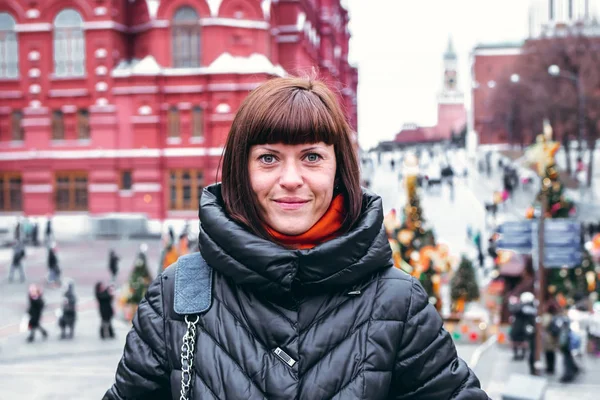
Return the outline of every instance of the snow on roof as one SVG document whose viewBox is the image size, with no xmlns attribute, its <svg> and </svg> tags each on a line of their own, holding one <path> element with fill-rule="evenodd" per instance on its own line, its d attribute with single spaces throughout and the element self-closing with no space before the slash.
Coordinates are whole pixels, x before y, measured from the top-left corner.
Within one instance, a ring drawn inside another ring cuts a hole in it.
<svg viewBox="0 0 600 400">
<path fill-rule="evenodd" d="M 286 72 L 281 65 L 273 65 L 266 55 L 254 53 L 248 57 L 238 56 L 233 56 L 228 52 L 223 53 L 207 67 L 185 68 L 167 68 L 161 67 L 153 56 L 149 55 L 141 59 L 133 59 L 129 61 L 123 60 L 115 67 L 111 73 L 112 77 L 126 77 L 134 75 L 188 75 L 211 74 L 249 74 L 262 73 L 280 76 L 285 76 Z"/>
<path fill-rule="evenodd" d="M 212 17 L 216 17 L 218 15 L 219 9 L 223 1 L 224 0 L 207 0 L 207 1 L 211 14 Z"/>
<path fill-rule="evenodd" d="M 157 12 L 160 4 L 160 0 L 146 0 L 146 2 L 150 18 L 151 20 L 156 19 L 157 15 Z"/>
<path fill-rule="evenodd" d="M 266 56 L 262 54 L 253 53 L 249 57 L 233 56 L 228 53 L 223 53 L 207 68 L 213 73 L 269 73 L 281 76 L 285 75 L 285 70 L 279 65 L 275 67 Z"/>
<path fill-rule="evenodd" d="M 157 62 L 153 56 L 147 56 L 137 62 L 132 67 L 132 73 L 135 75 L 155 75 L 161 72 L 161 66 Z"/>
<path fill-rule="evenodd" d="M 272 0 L 262 0 L 261 5 L 261 6 L 265 19 L 270 19 L 270 12 Z"/>
<path fill-rule="evenodd" d="M 152 20 L 156 19 L 161 0 L 145 0 L 146 2 L 150 18 Z M 210 11 L 211 17 L 217 17 L 223 0 L 206 0 Z M 261 0 L 261 7 L 265 19 L 270 19 L 270 14 L 271 4 L 274 0 Z"/>
</svg>

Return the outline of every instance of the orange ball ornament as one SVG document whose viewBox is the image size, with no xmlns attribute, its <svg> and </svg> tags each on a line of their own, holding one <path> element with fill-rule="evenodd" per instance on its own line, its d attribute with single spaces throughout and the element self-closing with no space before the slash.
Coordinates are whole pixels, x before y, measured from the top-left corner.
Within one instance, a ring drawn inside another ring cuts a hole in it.
<svg viewBox="0 0 600 400">
<path fill-rule="evenodd" d="M 526 211 L 525 216 L 528 219 L 532 219 L 534 218 L 535 210 L 533 207 L 528 207 Z"/>
<path fill-rule="evenodd" d="M 499 332 L 497 338 L 498 343 L 503 344 L 506 342 L 506 334 L 505 336 L 504 332 Z"/>
<path fill-rule="evenodd" d="M 595 250 L 600 250 L 600 233 L 599 233 L 595 235 L 592 240 L 592 248 Z"/>
</svg>

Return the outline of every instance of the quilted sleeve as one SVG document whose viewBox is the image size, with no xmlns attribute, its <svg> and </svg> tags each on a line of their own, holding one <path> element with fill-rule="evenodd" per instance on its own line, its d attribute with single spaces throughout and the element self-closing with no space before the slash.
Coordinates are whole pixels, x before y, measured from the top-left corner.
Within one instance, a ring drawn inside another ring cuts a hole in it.
<svg viewBox="0 0 600 400">
<path fill-rule="evenodd" d="M 105 395 L 103 400 L 163 399 L 170 398 L 169 377 L 170 373 L 166 354 L 167 348 L 165 342 L 165 324 L 163 310 L 162 290 L 161 285 L 163 277 L 159 275 L 149 287 L 144 298 L 140 304 L 133 320 L 133 326 L 127 336 L 123 355 L 118 366 L 114 384 Z"/>
<path fill-rule="evenodd" d="M 399 346 L 399 351 L 396 357 L 392 394 L 391 398 L 399 400 L 417 399 L 422 400 L 443 400 L 447 399 L 466 400 L 488 400 L 488 396 L 480 387 L 479 380 L 463 360 L 459 358 L 453 342 L 448 332 L 443 329 L 442 320 L 435 308 L 429 304 L 427 294 L 419 283 L 413 278 L 411 296 L 404 328 Z"/>
</svg>

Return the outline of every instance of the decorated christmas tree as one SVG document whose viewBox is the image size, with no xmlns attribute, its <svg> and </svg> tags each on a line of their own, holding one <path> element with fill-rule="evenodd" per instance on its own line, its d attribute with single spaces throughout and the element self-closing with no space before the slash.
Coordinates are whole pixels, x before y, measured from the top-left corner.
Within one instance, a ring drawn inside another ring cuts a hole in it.
<svg viewBox="0 0 600 400">
<path fill-rule="evenodd" d="M 416 271 L 420 276 L 420 272 L 429 268 L 429 263 L 425 260 L 421 260 L 421 250 L 427 247 L 435 246 L 435 237 L 433 231 L 427 227 L 420 201 L 420 197 L 417 190 L 418 168 L 418 161 L 416 157 L 412 155 L 406 155 L 404 163 L 404 174 L 405 178 L 407 201 L 402 213 L 403 221 L 397 232 L 396 238 L 400 245 L 400 251 L 402 259 L 406 265 L 404 267 L 408 273 L 414 274 Z"/>
<path fill-rule="evenodd" d="M 149 273 L 146 254 L 145 253 L 145 248 L 142 247 L 136 258 L 134 266 L 130 276 L 128 285 L 129 289 L 129 293 L 126 301 L 127 303 L 136 305 L 140 303 L 143 298 L 148 287 L 151 281 L 151 277 Z"/>
<path fill-rule="evenodd" d="M 528 158 L 536 167 L 541 179 L 541 188 L 535 199 L 536 204 L 546 210 L 545 218 L 554 219 L 571 217 L 575 211 L 573 202 L 566 196 L 564 186 L 560 179 L 558 168 L 555 161 L 555 156 L 560 146 L 559 142 L 552 141 L 552 129 L 547 120 L 544 124 L 544 134 L 538 135 L 537 142 L 528 151 Z M 560 268 L 561 266 L 546 265 L 546 279 L 547 285 L 546 289 L 550 295 L 564 297 L 567 302 L 572 302 L 575 296 L 590 293 L 590 273 L 594 274 L 593 278 L 595 283 L 594 263 L 589 253 L 582 246 L 583 258 L 582 264 L 573 268 Z M 535 216 L 535 209 L 532 205 L 527 211 L 526 217 L 532 220 Z M 596 290 L 594 285 L 592 290 Z"/>
<path fill-rule="evenodd" d="M 479 299 L 480 293 L 475 272 L 472 261 L 463 255 L 460 262 L 458 269 L 455 271 L 450 283 L 450 294 L 452 302 L 452 308 L 454 312 L 460 313 L 464 311 L 465 304 Z"/>
<path fill-rule="evenodd" d="M 441 279 L 440 274 L 449 270 L 448 253 L 447 248 L 436 244 L 435 236 L 433 230 L 427 227 L 417 190 L 418 168 L 418 161 L 414 155 L 407 155 L 404 159 L 404 173 L 407 197 L 406 204 L 401 213 L 402 221 L 398 221 L 395 210 L 391 211 L 385 218 L 384 223 L 393 253 L 394 265 L 418 279 L 428 294 L 431 303 L 435 305 L 437 309 L 441 311 L 441 300 L 440 291 Z"/>
</svg>

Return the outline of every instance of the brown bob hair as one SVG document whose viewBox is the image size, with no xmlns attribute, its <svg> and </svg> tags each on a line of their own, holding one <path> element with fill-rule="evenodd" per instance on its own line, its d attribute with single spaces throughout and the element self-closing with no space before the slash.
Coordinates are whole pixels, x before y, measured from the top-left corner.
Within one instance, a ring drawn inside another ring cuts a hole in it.
<svg viewBox="0 0 600 400">
<path fill-rule="evenodd" d="M 222 161 L 222 184 L 221 191 L 226 211 L 232 219 L 244 225 L 252 232 L 264 238 L 272 239 L 263 226 L 259 213 L 258 202 L 251 186 L 248 167 L 250 148 L 255 145 L 266 144 L 287 144 L 291 145 L 323 142 L 334 147 L 336 159 L 336 176 L 334 193 L 344 194 L 347 215 L 342 226 L 342 232 L 347 232 L 359 218 L 362 206 L 362 191 L 360 185 L 360 174 L 357 156 L 351 141 L 352 131 L 334 93 L 323 83 L 312 78 L 285 77 L 270 79 L 252 91 L 242 103 L 234 119 L 227 139 Z"/>
</svg>

